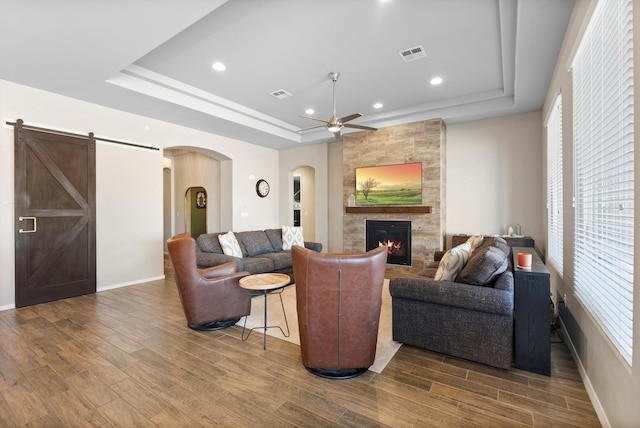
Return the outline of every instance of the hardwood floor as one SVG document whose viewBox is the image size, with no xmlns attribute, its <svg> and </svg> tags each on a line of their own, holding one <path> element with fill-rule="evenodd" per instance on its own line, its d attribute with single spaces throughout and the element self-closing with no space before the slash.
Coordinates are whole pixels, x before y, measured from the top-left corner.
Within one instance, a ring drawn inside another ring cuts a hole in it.
<svg viewBox="0 0 640 428">
<path fill-rule="evenodd" d="M 323 380 L 312 375 L 301 366 L 298 345 L 269 337 L 267 350 L 263 351 L 261 334 L 252 335 L 247 342 L 241 342 L 241 328 L 234 327 L 216 332 L 196 332 L 187 328 L 175 285 L 168 270 L 168 279 L 19 309 L 0 312 L 0 426 L 67 427 L 83 426 L 124 427 L 164 426 L 169 427 L 226 426 L 368 426 L 418 427 L 429 426 L 492 427 L 559 426 L 591 427 L 600 425 L 567 347 L 562 343 L 552 344 L 552 376 L 548 377 L 517 370 L 504 371 L 403 345 L 381 375 L 370 371 L 356 379 L 337 381 Z"/>
</svg>

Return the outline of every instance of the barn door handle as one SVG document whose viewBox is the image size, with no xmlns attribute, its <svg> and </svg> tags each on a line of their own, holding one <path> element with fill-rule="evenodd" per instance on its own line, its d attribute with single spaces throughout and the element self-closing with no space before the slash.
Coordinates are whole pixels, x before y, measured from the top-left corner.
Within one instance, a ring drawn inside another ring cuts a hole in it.
<svg viewBox="0 0 640 428">
<path fill-rule="evenodd" d="M 19 221 L 33 220 L 33 229 L 29 230 L 25 230 L 21 228 L 19 229 L 19 233 L 23 234 L 26 233 L 35 233 L 37 230 L 37 218 L 35 217 L 25 217 L 19 216 Z"/>
</svg>

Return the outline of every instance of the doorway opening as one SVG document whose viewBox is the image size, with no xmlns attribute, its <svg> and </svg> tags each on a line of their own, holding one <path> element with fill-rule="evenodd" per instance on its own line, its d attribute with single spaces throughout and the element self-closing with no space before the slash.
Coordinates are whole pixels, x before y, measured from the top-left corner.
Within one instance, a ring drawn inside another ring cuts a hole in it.
<svg viewBox="0 0 640 428">
<path fill-rule="evenodd" d="M 290 188 L 291 193 L 290 206 L 292 218 L 290 218 L 291 224 L 302 227 L 305 240 L 315 240 L 315 168 L 308 166 L 301 166 L 292 171 L 290 178 L 291 187 Z"/>
<path fill-rule="evenodd" d="M 300 188 L 300 175 L 294 175 L 293 186 L 293 192 L 294 190 L 293 199 L 293 225 L 297 227 L 300 226 L 301 221 L 300 214 L 301 207 Z"/>
<path fill-rule="evenodd" d="M 195 240 L 199 235 L 207 233 L 207 192 L 205 188 L 200 186 L 195 187 L 190 187 L 185 194 L 185 229 Z"/>
</svg>

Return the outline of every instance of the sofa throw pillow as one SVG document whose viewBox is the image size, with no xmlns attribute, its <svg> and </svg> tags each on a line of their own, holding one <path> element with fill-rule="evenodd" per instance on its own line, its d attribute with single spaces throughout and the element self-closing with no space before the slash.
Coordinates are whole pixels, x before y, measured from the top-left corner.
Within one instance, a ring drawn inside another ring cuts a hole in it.
<svg viewBox="0 0 640 428">
<path fill-rule="evenodd" d="M 304 246 L 303 232 L 302 227 L 298 227 L 282 226 L 282 243 L 283 241 L 282 250 L 291 250 L 293 245 Z"/>
<path fill-rule="evenodd" d="M 471 245 L 468 241 L 451 249 L 445 253 L 440 262 L 434 278 L 435 280 L 448 281 L 454 281 L 459 272 L 461 271 L 467 262 L 471 253 Z"/>
<path fill-rule="evenodd" d="M 466 242 L 470 243 L 471 248 L 471 252 L 477 248 L 483 243 L 484 239 L 485 238 L 481 235 L 472 235 L 474 236 L 470 236 Z"/>
<path fill-rule="evenodd" d="M 219 233 L 210 233 L 208 234 L 202 234 L 197 237 L 196 240 L 199 249 L 203 252 L 213 253 L 218 254 L 223 254 L 218 237 Z"/>
<path fill-rule="evenodd" d="M 243 257 L 241 249 L 237 240 L 235 236 L 231 230 L 229 233 L 223 234 L 218 235 L 219 241 L 225 255 L 229 255 L 235 257 L 241 258 Z"/>
<path fill-rule="evenodd" d="M 283 248 L 282 235 L 282 231 L 281 227 L 276 229 L 266 229 L 265 232 L 271 244 L 274 251 L 279 251 Z"/>
<path fill-rule="evenodd" d="M 247 251 L 243 254 L 249 257 L 253 257 L 261 254 L 272 253 L 274 250 L 265 232 L 263 231 L 246 231 L 234 233 L 240 245 L 241 249 L 243 248 Z"/>
<path fill-rule="evenodd" d="M 510 248 L 502 238 L 497 237 L 492 240 L 486 242 L 474 251 L 469 261 L 456 278 L 456 282 L 462 282 L 473 285 L 487 286 L 491 285 L 494 280 L 508 268 L 508 260 Z"/>
</svg>

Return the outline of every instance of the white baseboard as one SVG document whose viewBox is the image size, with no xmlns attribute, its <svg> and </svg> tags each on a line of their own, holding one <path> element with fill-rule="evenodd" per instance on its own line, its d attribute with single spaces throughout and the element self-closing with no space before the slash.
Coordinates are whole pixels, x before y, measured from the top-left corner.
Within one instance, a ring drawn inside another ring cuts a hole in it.
<svg viewBox="0 0 640 428">
<path fill-rule="evenodd" d="M 565 325 L 561 317 L 559 319 L 565 341 L 575 361 L 586 390 L 591 400 L 592 404 L 601 424 L 605 428 L 611 428 L 611 425 L 592 385 L 584 367 L 581 361 L 574 345 L 569 335 Z"/>
<path fill-rule="evenodd" d="M 160 280 L 164 280 L 166 276 L 163 275 L 155 277 L 141 279 L 129 282 L 122 283 L 104 286 L 98 287 L 96 292 L 101 292 L 119 288 L 149 282 Z"/>
<path fill-rule="evenodd" d="M 107 286 L 98 287 L 95 292 L 100 292 L 109 290 L 138 284 L 148 282 L 160 280 L 165 280 L 165 275 L 133 281 L 125 283 L 116 284 Z M 6 305 L 0 306 L 0 312 L 13 309 L 16 309 L 15 304 Z"/>
</svg>

